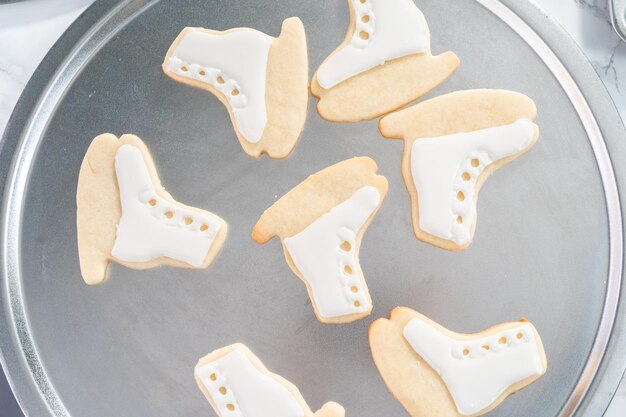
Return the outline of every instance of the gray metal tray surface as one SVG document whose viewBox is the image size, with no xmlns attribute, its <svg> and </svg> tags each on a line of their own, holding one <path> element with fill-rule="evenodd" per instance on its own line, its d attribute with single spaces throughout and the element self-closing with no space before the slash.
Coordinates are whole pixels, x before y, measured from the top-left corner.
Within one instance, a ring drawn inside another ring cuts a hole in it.
<svg viewBox="0 0 626 417">
<path fill-rule="evenodd" d="M 562 30 L 531 3 L 514 0 L 417 0 L 431 27 L 434 53 L 455 50 L 462 62 L 460 69 L 430 96 L 467 88 L 503 88 L 523 92 L 536 100 L 541 136 L 533 150 L 493 175 L 482 189 L 475 242 L 463 253 L 448 252 L 417 241 L 412 234 L 408 196 L 400 174 L 402 142 L 382 139 L 375 120 L 356 124 L 327 123 L 317 115 L 312 97 L 305 129 L 294 153 L 286 160 L 251 159 L 239 148 L 225 107 L 211 94 L 176 83 L 164 76 L 159 65 L 169 45 L 185 25 L 220 29 L 249 26 L 277 36 L 283 18 L 300 16 L 307 31 L 311 73 L 343 38 L 349 15 L 344 0 L 124 1 L 102 0 L 90 7 L 51 50 L 25 91 L 9 123 L 0 152 L 0 185 L 3 198 L 0 228 L 0 345 L 2 360 L 20 404 L 29 416 L 207 416 L 213 413 L 192 379 L 197 358 L 216 348 L 238 341 L 246 343 L 270 369 L 296 383 L 313 409 L 332 399 L 346 406 L 348 417 L 405 416 L 404 411 L 387 390 L 371 359 L 367 337 L 369 324 L 399 305 L 414 308 L 455 331 L 474 332 L 500 322 L 527 317 L 542 334 L 549 363 L 547 375 L 503 403 L 491 416 L 600 416 L 609 402 L 625 366 L 624 310 L 622 305 L 624 185 L 626 181 L 626 136 L 619 116 L 593 69 Z M 136 271 L 113 264 L 109 282 L 92 288 L 81 280 L 77 253 L 75 192 L 80 163 L 92 138 L 103 132 L 138 134 L 149 145 L 165 187 L 180 201 L 216 212 L 229 222 L 229 236 L 221 254 L 211 268 L 200 271 L 170 268 Z M 390 183 L 389 195 L 362 242 L 361 261 L 374 303 L 373 315 L 350 325 L 323 325 L 315 319 L 304 288 L 287 267 L 278 240 L 259 246 L 250 239 L 251 228 L 265 208 L 311 173 L 356 154 L 373 157 Z"/>
</svg>

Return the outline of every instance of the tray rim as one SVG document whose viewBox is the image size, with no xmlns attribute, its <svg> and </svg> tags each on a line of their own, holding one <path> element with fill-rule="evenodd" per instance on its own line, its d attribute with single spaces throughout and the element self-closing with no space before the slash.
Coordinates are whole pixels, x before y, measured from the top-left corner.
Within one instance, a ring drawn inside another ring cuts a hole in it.
<svg viewBox="0 0 626 417">
<path fill-rule="evenodd" d="M 0 360 L 12 390 L 25 414 L 55 417 L 71 417 L 58 396 L 38 357 L 36 347 L 30 333 L 21 298 L 19 268 L 8 261 L 19 252 L 18 245 L 10 245 L 11 241 L 19 242 L 19 232 L 11 236 L 12 217 L 9 201 L 22 201 L 22 190 L 15 187 L 12 179 L 19 180 L 20 166 L 27 178 L 30 159 L 36 152 L 39 137 L 37 133 L 45 130 L 45 121 L 36 117 L 42 108 L 52 109 L 85 61 L 134 17 L 160 0 L 101 0 L 91 5 L 66 31 L 48 53 L 28 83 L 15 107 L 0 143 L 0 193 L 3 197 L 0 215 L 0 309 L 4 314 L 0 316 Z M 517 2 L 513 0 L 475 0 L 501 19 L 529 44 L 553 73 L 567 93 L 588 133 L 595 129 L 600 141 L 592 144 L 606 194 L 607 186 L 614 186 L 614 203 L 607 201 L 611 258 L 606 295 L 598 334 L 605 339 L 598 345 L 598 335 L 576 386 L 559 413 L 559 417 L 603 414 L 613 395 L 626 368 L 626 314 L 616 314 L 623 309 L 626 286 L 620 286 L 624 280 L 623 260 L 624 250 L 623 241 L 624 229 L 620 205 L 626 206 L 626 192 L 619 194 L 619 184 L 626 184 L 626 169 L 611 165 L 611 155 L 621 153 L 626 157 L 626 146 L 620 138 L 626 134 L 620 117 L 608 93 L 586 57 L 563 28 L 534 2 Z M 600 165 L 597 151 L 605 151 L 604 168 Z M 546 61 L 545 55 L 554 60 L 554 68 Z M 29 145 L 30 155 L 19 152 Z M 587 112 L 587 121 L 580 113 L 580 109 Z"/>
</svg>

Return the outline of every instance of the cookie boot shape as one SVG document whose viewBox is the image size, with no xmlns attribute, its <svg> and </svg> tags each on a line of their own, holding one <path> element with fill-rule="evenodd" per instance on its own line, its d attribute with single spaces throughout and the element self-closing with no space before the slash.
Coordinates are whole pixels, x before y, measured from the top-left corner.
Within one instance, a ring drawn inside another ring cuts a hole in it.
<svg viewBox="0 0 626 417">
<path fill-rule="evenodd" d="M 463 334 L 452 332 L 413 310 L 403 307 L 398 307 L 392 311 L 390 319 L 378 319 L 370 326 L 369 337 L 373 358 L 388 388 L 412 417 L 441 417 L 478 416 L 493 410 L 509 395 L 527 386 L 544 374 L 548 366 L 540 336 L 532 324 L 526 321 L 504 323 L 475 334 Z"/>
<path fill-rule="evenodd" d="M 217 350 L 200 359 L 195 368 L 195 378 L 199 387 L 219 417 L 345 417 L 345 409 L 340 405 L 333 402 L 326 403 L 319 411 L 313 413 L 302 396 L 297 387 L 282 377 L 270 372 L 263 364 L 245 345 L 238 343 Z"/>
<path fill-rule="evenodd" d="M 374 118 L 399 108 L 427 93 L 448 78 L 460 64 L 455 53 L 449 52 L 436 56 L 431 55 L 429 27 L 424 17 L 412 0 L 347 0 L 350 13 L 350 23 L 343 43 L 320 65 L 311 82 L 311 93 L 320 99 L 317 108 L 321 116 L 329 121 L 352 122 Z"/>
<path fill-rule="evenodd" d="M 86 283 L 91 285 L 103 283 L 108 278 L 108 265 L 112 261 L 134 269 L 145 269 L 163 265 L 196 269 L 207 268 L 218 254 L 226 238 L 227 226 L 223 220 L 210 212 L 187 206 L 175 201 L 161 186 L 155 166 L 145 145 L 137 136 L 127 134 L 119 138 L 111 134 L 104 134 L 95 138 L 88 149 L 80 169 L 77 191 L 77 222 L 78 244 L 81 272 Z"/>
<path fill-rule="evenodd" d="M 231 29 L 223 32 L 199 28 L 186 27 L 176 39 L 168 51 L 162 66 L 165 74 L 179 82 L 211 92 L 219 98 L 229 111 L 236 134 L 245 152 L 255 158 L 266 152 L 271 158 L 283 158 L 289 155 L 296 144 L 305 123 L 308 100 L 308 62 L 306 40 L 303 23 L 296 17 L 284 20 L 280 37 L 274 38 L 254 29 L 244 28 Z"/>
<path fill-rule="evenodd" d="M 384 137 L 402 139 L 405 143 L 402 165 L 402 170 L 407 188 L 411 196 L 413 227 L 418 239 L 449 250 L 462 250 L 468 247 L 473 239 L 477 216 L 476 205 L 480 188 L 491 173 L 525 153 L 535 144 L 539 133 L 538 127 L 532 122 L 537 114 L 534 102 L 523 94 L 502 90 L 467 90 L 440 96 L 388 115 L 380 120 L 379 127 Z"/>
<path fill-rule="evenodd" d="M 387 192 L 388 186 L 386 178 L 376 175 L 377 167 L 374 161 L 366 157 L 359 157 L 338 163 L 311 176 L 294 188 L 265 211 L 253 229 L 252 236 L 257 243 L 265 243 L 275 236 L 280 236 L 286 260 L 293 272 L 305 283 L 317 318 L 324 323 L 347 323 L 370 315 L 372 303 L 358 258 L 362 236 L 378 210 Z"/>
</svg>

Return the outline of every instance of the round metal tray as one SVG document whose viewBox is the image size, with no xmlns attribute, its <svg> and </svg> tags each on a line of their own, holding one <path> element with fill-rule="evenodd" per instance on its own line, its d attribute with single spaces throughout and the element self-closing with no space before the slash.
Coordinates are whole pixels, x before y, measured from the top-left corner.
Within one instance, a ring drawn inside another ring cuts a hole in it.
<svg viewBox="0 0 626 417">
<path fill-rule="evenodd" d="M 246 342 L 271 369 L 294 382 L 314 409 L 331 398 L 345 405 L 348 416 L 371 417 L 404 415 L 401 407 L 387 391 L 370 358 L 366 332 L 371 321 L 398 305 L 409 306 L 458 331 L 474 332 L 499 322 L 527 316 L 542 334 L 550 366 L 545 377 L 506 401 L 492 416 L 599 416 L 610 401 L 625 366 L 624 310 L 618 315 L 623 271 L 623 229 L 621 209 L 624 201 L 626 138 L 619 116 L 591 66 L 559 27 L 531 3 L 512 0 L 418 0 L 431 26 L 434 53 L 453 49 L 463 61 L 460 69 L 430 96 L 466 88 L 504 88 L 524 92 L 537 102 L 541 137 L 534 149 L 490 178 L 481 192 L 476 239 L 468 251 L 453 254 L 419 242 L 412 236 L 408 197 L 400 175 L 401 142 L 382 140 L 374 121 L 355 124 L 332 124 L 319 119 L 311 98 L 307 124 L 295 153 L 283 161 L 247 158 L 236 140 L 226 111 L 214 96 L 168 80 L 160 70 L 162 56 L 183 26 L 202 26 L 217 29 L 250 26 L 276 36 L 283 18 L 301 16 L 307 30 L 311 72 L 342 39 L 348 16 L 344 1 L 274 0 L 207 1 L 199 0 L 139 1 L 100 1 L 89 8 L 57 43 L 30 81 L 9 123 L 0 152 L 0 185 L 3 196 L 0 230 L 0 344 L 2 360 L 20 404 L 29 416 L 177 416 L 210 415 L 209 407 L 191 376 L 197 358 L 220 346 L 237 341 Z M 147 142 L 166 188 L 180 201 L 211 210 L 230 222 L 230 234 L 220 258 L 205 272 L 168 268 L 137 272 L 114 264 L 107 284 L 92 288 L 82 283 L 77 258 L 75 219 L 75 191 L 80 162 L 93 136 L 106 131 L 137 134 Z M 354 154 L 374 157 L 390 184 L 390 193 L 364 239 L 360 257 L 374 302 L 373 316 L 350 325 L 322 325 L 315 320 L 304 288 L 287 268 L 277 241 L 261 246 L 250 241 L 250 230 L 263 210 L 307 175 Z"/>
</svg>

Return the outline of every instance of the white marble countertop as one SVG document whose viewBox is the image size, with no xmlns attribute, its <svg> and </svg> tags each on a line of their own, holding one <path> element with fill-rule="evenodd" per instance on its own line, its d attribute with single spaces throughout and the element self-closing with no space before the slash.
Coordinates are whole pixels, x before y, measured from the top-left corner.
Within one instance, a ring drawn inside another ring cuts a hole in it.
<svg viewBox="0 0 626 417">
<path fill-rule="evenodd" d="M 27 82 L 45 54 L 63 32 L 93 0 L 32 0 L 27 2 L 0 5 L 0 132 L 3 131 L 14 106 Z M 534 0 L 551 16 L 567 30 L 588 57 L 605 84 L 624 120 L 626 120 L 626 43 L 621 41 L 610 25 L 607 0 Z M 0 417 L 13 417 L 22 416 L 18 406 L 13 399 L 0 372 Z M 626 415 L 626 379 L 624 379 L 605 417 L 621 417 Z"/>
</svg>

